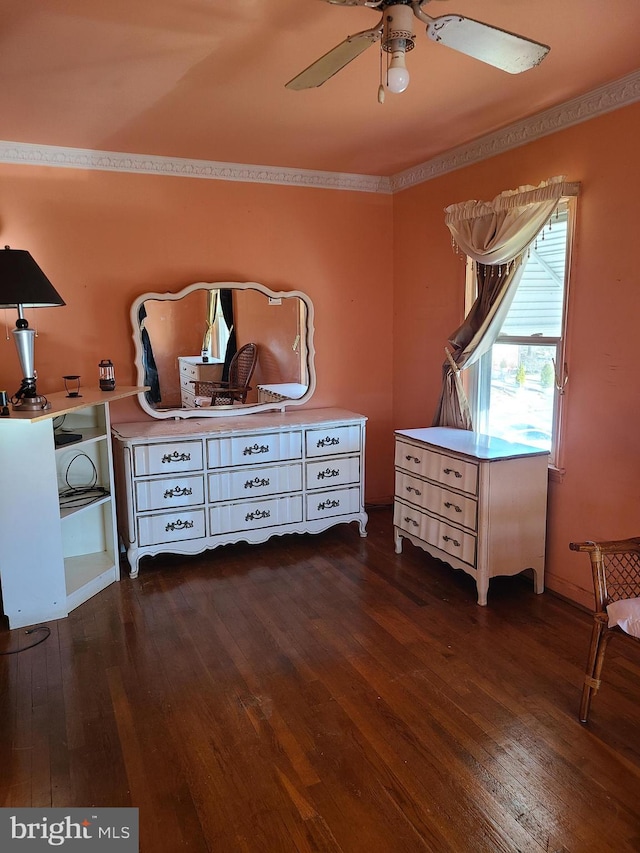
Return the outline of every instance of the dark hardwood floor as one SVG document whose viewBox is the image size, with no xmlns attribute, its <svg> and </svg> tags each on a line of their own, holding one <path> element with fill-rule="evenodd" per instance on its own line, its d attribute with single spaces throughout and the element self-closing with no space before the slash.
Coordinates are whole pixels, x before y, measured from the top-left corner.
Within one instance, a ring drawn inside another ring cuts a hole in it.
<svg viewBox="0 0 640 853">
<path fill-rule="evenodd" d="M 4 806 L 138 806 L 142 853 L 201 851 L 397 853 L 420 851 L 640 851 L 640 654 L 637 644 L 614 639 L 609 647 L 602 689 L 594 699 L 588 727 L 577 722 L 583 668 L 589 644 L 590 616 L 549 593 L 536 597 L 527 578 L 493 579 L 487 608 L 477 607 L 473 581 L 407 544 L 402 555 L 394 554 L 390 510 L 371 511 L 368 539 L 360 539 L 355 525 L 339 527 L 317 536 L 288 536 L 257 546 L 231 545 L 195 558 L 163 557 L 143 560 L 139 577 L 113 585 L 59 622 L 50 623 L 51 636 L 35 648 L 0 658 L 0 804 Z M 33 642 L 23 631 L 2 631 L 0 641 L 4 650 Z"/>
</svg>

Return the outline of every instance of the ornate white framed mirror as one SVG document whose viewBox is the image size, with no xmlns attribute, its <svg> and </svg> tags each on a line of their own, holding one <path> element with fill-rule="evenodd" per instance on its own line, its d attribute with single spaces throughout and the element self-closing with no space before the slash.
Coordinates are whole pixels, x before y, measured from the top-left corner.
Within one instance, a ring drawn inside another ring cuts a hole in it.
<svg viewBox="0 0 640 853">
<path fill-rule="evenodd" d="M 151 389 L 137 397 L 143 410 L 155 418 L 225 417 L 286 408 L 307 403 L 315 389 L 313 304 L 307 295 L 299 291 L 274 291 L 258 282 L 196 282 L 177 292 L 145 293 L 134 301 L 130 313 L 137 371 L 137 383 Z M 244 356 L 238 352 L 248 344 L 255 344 L 255 364 L 246 388 L 240 366 Z M 233 401 L 219 393 L 221 389 L 234 392 Z"/>
</svg>

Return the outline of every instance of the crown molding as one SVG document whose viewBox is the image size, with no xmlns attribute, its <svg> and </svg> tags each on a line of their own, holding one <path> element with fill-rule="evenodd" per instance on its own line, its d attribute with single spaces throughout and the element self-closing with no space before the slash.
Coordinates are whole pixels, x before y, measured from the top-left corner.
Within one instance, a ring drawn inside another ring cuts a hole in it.
<svg viewBox="0 0 640 853">
<path fill-rule="evenodd" d="M 528 143 L 545 136 L 631 104 L 640 100 L 640 69 L 620 79 L 564 103 L 506 127 L 494 133 L 483 136 L 472 142 L 449 150 L 442 155 L 410 168 L 391 177 L 391 191 L 395 193 L 408 188 Z"/>
<path fill-rule="evenodd" d="M 239 182 L 285 185 L 291 186 L 379 193 L 391 193 L 389 177 L 242 164 L 149 155 L 143 155 L 16 142 L 0 141 L 0 163 L 47 166 L 89 170 L 110 171 Z"/>
<path fill-rule="evenodd" d="M 564 103 L 448 151 L 441 155 L 390 177 L 262 166 L 74 148 L 5 141 L 0 141 L 0 163 L 61 167 L 89 170 L 110 171 L 204 179 L 388 194 L 395 193 L 496 155 L 640 100 L 640 69 L 618 80 Z"/>
</svg>

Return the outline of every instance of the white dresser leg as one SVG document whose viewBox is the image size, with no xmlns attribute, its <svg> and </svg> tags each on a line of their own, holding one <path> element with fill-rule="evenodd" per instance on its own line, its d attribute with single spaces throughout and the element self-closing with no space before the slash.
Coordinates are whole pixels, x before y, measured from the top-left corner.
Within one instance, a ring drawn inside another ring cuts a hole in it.
<svg viewBox="0 0 640 853">
<path fill-rule="evenodd" d="M 398 554 L 402 553 L 402 548 L 403 538 L 400 534 L 399 529 L 400 528 L 394 527 L 394 533 L 395 553 Z"/>
</svg>

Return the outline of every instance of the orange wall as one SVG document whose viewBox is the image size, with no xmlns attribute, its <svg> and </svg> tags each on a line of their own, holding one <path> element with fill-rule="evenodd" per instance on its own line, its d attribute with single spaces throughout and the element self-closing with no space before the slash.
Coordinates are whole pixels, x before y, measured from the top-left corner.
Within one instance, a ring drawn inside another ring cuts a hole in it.
<svg viewBox="0 0 640 853">
<path fill-rule="evenodd" d="M 392 432 L 391 405 L 392 338 L 390 320 L 392 304 L 391 197 L 378 194 L 44 167 L 0 165 L 0 223 L 3 244 L 29 250 L 66 302 L 66 307 L 27 311 L 30 324 L 39 326 L 35 359 L 41 393 L 62 390 L 62 375 L 80 373 L 84 384 L 98 384 L 98 361 L 110 357 L 114 363 L 117 384 L 135 384 L 129 310 L 134 298 L 146 291 L 175 291 L 195 281 L 258 281 L 276 290 L 303 290 L 314 301 L 317 386 L 311 407 L 337 406 L 367 415 L 367 500 L 376 501 L 390 495 L 389 436 Z M 0 387 L 14 393 L 21 379 L 14 343 L 0 337 Z M 146 418 L 134 400 L 124 400 L 112 405 L 113 422 Z M 9 329 L 14 326 L 15 312 L 5 311 Z"/>
<path fill-rule="evenodd" d="M 461 260 L 454 255 L 442 212 L 446 205 L 471 199 L 491 199 L 501 191 L 562 174 L 581 184 L 570 284 L 567 363 L 570 377 L 564 401 L 563 474 L 550 482 L 548 522 L 547 586 L 585 605 L 593 603 L 587 558 L 567 550 L 570 540 L 618 538 L 640 534 L 640 386 L 637 367 L 640 308 L 640 277 L 638 273 L 638 224 L 640 220 L 640 170 L 637 165 L 637 140 L 640 134 L 640 104 L 630 106 L 415 187 L 394 197 L 394 423 L 400 428 L 430 425 L 437 404 L 446 336 L 458 326 L 463 316 L 464 270 Z"/>
</svg>

